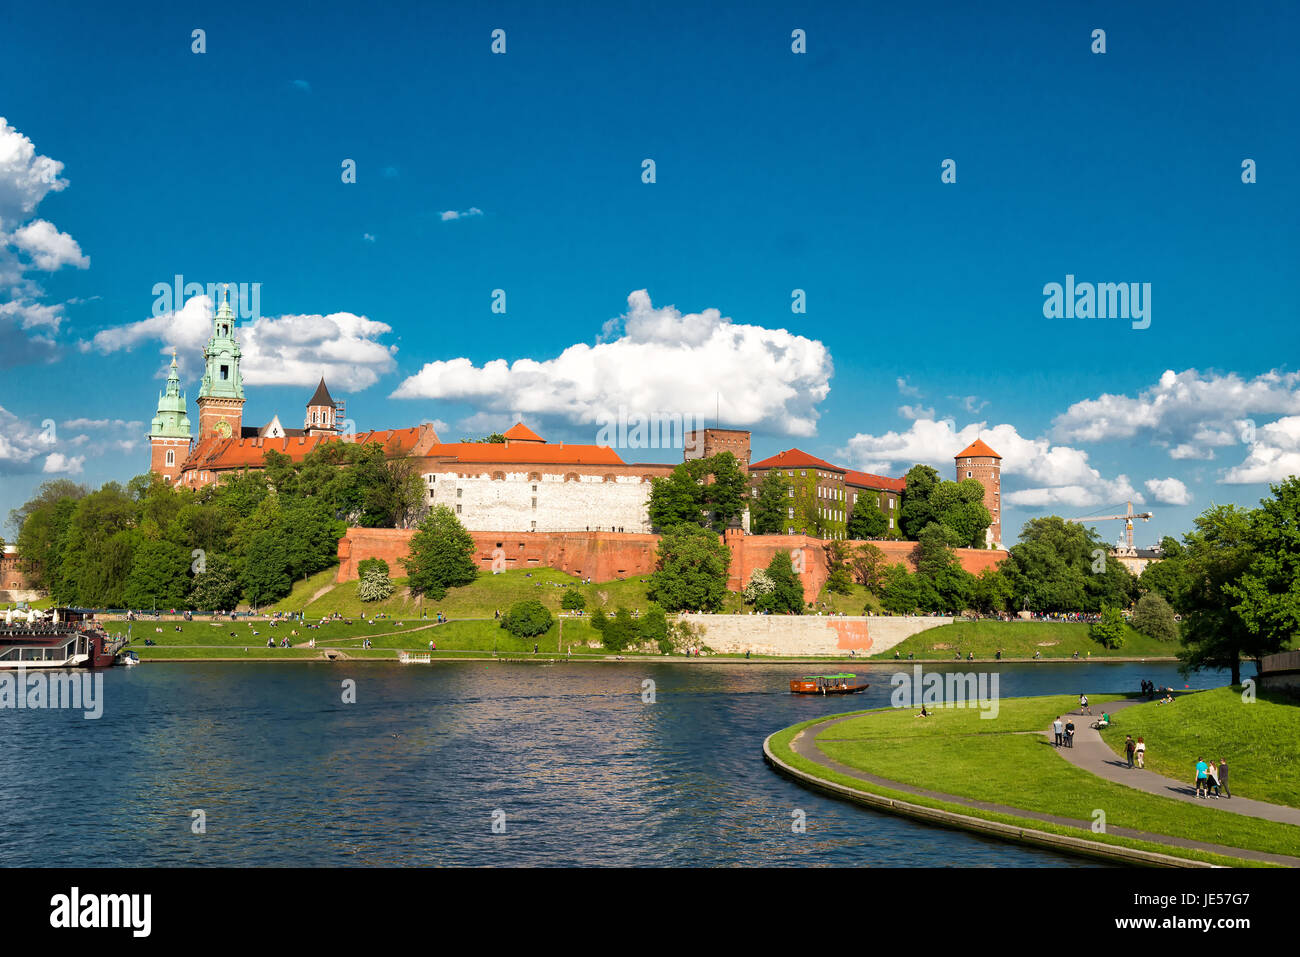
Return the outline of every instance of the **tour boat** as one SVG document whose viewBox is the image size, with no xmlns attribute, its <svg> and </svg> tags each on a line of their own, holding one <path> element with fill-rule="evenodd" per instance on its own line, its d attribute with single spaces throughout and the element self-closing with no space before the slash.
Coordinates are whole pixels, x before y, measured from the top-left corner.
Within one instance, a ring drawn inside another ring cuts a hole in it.
<svg viewBox="0 0 1300 957">
<path fill-rule="evenodd" d="M 858 683 L 856 674 L 846 673 L 829 675 L 809 676 L 790 680 L 790 692 L 797 694 L 827 695 L 836 694 L 851 694 L 863 691 L 869 686 L 866 682 Z"/>
<path fill-rule="evenodd" d="M 0 670 L 28 669 L 101 668 L 112 666 L 126 643 L 125 639 L 111 639 L 96 622 L 92 612 L 57 607 L 48 613 L 7 610 L 0 625 Z"/>
</svg>

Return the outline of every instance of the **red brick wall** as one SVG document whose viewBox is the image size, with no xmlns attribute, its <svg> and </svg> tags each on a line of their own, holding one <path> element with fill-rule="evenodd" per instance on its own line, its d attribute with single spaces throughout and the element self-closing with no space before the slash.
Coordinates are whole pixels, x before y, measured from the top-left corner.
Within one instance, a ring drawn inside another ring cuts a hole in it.
<svg viewBox="0 0 1300 957">
<path fill-rule="evenodd" d="M 505 569 L 552 567 L 578 577 L 603 581 L 649 574 L 654 568 L 659 536 L 651 534 L 592 532 L 555 533 L 471 532 L 476 544 L 475 564 L 490 574 L 495 559 Z M 815 600 L 828 577 L 824 541 L 801 535 L 746 535 L 733 529 L 723 537 L 732 553 L 728 589 L 740 592 L 756 568 L 767 567 L 776 551 L 802 552 L 802 576 L 806 601 Z M 408 543 L 415 530 L 349 528 L 339 545 L 338 583 L 358 578 L 358 561 L 374 556 L 386 560 L 395 578 L 405 574 L 398 560 L 408 554 Z M 975 574 L 1008 556 L 1004 550 L 954 549 L 964 569 Z M 889 564 L 902 562 L 915 571 L 914 542 L 871 542 L 883 551 Z"/>
</svg>

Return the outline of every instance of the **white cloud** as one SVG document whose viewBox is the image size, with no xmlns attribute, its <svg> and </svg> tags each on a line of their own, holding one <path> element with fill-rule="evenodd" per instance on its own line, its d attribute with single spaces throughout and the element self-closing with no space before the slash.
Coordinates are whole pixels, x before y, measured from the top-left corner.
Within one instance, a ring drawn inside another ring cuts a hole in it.
<svg viewBox="0 0 1300 957">
<path fill-rule="evenodd" d="M 1226 471 L 1220 481 L 1226 484 L 1247 484 L 1281 482 L 1291 476 L 1300 475 L 1300 416 L 1287 416 L 1265 425 L 1255 431 L 1254 442 L 1250 445 L 1248 455 L 1242 463 Z"/>
<path fill-rule="evenodd" d="M 1140 391 L 1136 397 L 1108 394 L 1075 403 L 1054 420 L 1054 432 L 1061 441 L 1097 441 L 1133 438 L 1141 433 L 1169 440 L 1184 457 L 1194 457 L 1203 447 L 1228 445 L 1241 440 L 1243 422 L 1253 415 L 1300 413 L 1300 373 L 1267 372 L 1250 380 L 1233 373 L 1222 375 L 1190 369 L 1181 372 L 1165 371 L 1156 384 Z"/>
<path fill-rule="evenodd" d="M 898 408 L 899 415 L 906 419 L 913 420 L 925 418 L 930 419 L 934 419 L 935 411 L 933 407 L 928 407 L 908 405 L 903 405 Z"/>
<path fill-rule="evenodd" d="M 74 475 L 82 473 L 85 460 L 85 456 L 67 456 L 62 453 L 54 452 L 46 457 L 42 471 L 46 473 L 57 473 Z"/>
<path fill-rule="evenodd" d="M 36 268 L 50 273 L 65 265 L 72 265 L 78 268 L 88 268 L 90 259 L 83 255 L 77 242 L 69 235 L 60 231 L 47 220 L 37 219 L 15 230 L 9 240 L 16 248 L 30 256 Z"/>
<path fill-rule="evenodd" d="M 440 219 L 445 222 L 459 220 L 459 219 L 483 215 L 483 211 L 476 207 L 471 207 L 466 211 L 447 210 L 440 212 Z"/>
<path fill-rule="evenodd" d="M 953 420 L 918 419 L 904 432 L 891 431 L 879 436 L 863 433 L 853 436 L 839 454 L 867 472 L 901 471 L 917 463 L 932 465 L 945 477 L 955 474 L 954 455 L 979 437 L 1002 456 L 1002 476 L 1016 478 L 1031 486 L 1002 495 L 1009 504 L 1033 506 L 1063 505 L 1083 507 L 1127 500 L 1143 501 L 1125 474 L 1109 480 L 1089 464 L 1087 451 L 1051 443 L 1045 438 L 1032 439 L 1021 436 L 1013 425 L 1001 424 L 991 427 L 981 421 L 958 429 Z"/>
<path fill-rule="evenodd" d="M 1145 482 L 1145 486 L 1156 502 L 1178 506 L 1184 506 L 1191 503 L 1192 497 L 1185 484 L 1177 478 L 1170 477 L 1163 479 L 1150 479 Z"/>
<path fill-rule="evenodd" d="M 346 312 L 324 315 L 291 315 L 259 318 L 236 328 L 242 352 L 241 371 L 244 381 L 251 385 L 315 385 L 322 374 L 331 386 L 348 392 L 367 388 L 394 369 L 396 346 L 385 345 L 378 340 L 392 331 L 390 325 Z M 181 310 L 100 331 L 83 349 L 108 353 L 133 348 L 148 341 L 160 341 L 167 356 L 174 348 L 187 374 L 200 374 L 202 350 L 212 332 L 213 304 L 205 294 L 188 299 Z"/>
<path fill-rule="evenodd" d="M 899 393 L 903 395 L 919 398 L 922 394 L 920 389 L 910 385 L 907 381 L 905 377 L 900 377 L 896 379 L 896 383 Z"/>
<path fill-rule="evenodd" d="M 376 240 L 374 235 L 369 233 L 363 233 L 363 240 L 369 243 L 374 243 Z"/>
<path fill-rule="evenodd" d="M 50 271 L 69 264 L 85 269 L 89 262 L 74 239 L 43 219 L 23 225 L 47 194 L 65 189 L 70 183 L 61 177 L 63 163 L 38 154 L 32 142 L 0 116 L 0 287 L 7 301 L 0 303 L 0 367 L 8 367 L 32 361 L 53 359 L 57 349 L 54 339 L 63 318 L 63 305 L 42 303 L 45 293 L 41 286 L 26 274 L 32 271 Z"/>
<path fill-rule="evenodd" d="M 726 424 L 790 435 L 814 436 L 819 413 L 816 406 L 830 393 L 831 355 L 823 343 L 784 330 L 734 322 L 713 308 L 685 315 L 673 306 L 655 308 L 646 289 L 628 295 L 628 313 L 604 326 L 605 342 L 574 344 L 551 359 L 492 360 L 478 367 L 466 357 L 433 362 L 401 383 L 392 397 L 464 401 L 481 411 L 502 413 L 512 411 L 579 424 L 594 424 L 617 416 L 621 407 L 634 414 L 673 413 L 713 416 L 720 395 L 722 417 Z"/>
</svg>

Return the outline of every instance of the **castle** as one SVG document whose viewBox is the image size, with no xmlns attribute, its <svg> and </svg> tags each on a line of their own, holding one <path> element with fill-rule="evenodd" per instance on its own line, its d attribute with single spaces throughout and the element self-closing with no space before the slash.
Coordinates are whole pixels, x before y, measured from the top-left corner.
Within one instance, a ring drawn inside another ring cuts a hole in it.
<svg viewBox="0 0 1300 957">
<path fill-rule="evenodd" d="M 169 483 L 196 489 L 219 481 L 222 475 L 261 467 L 270 449 L 299 462 L 324 442 L 345 441 L 381 445 L 387 457 L 415 459 L 428 506 L 447 505 L 470 532 L 515 533 L 591 532 L 646 534 L 652 532 L 648 512 L 651 481 L 671 474 L 674 465 L 662 463 L 627 463 L 609 445 L 549 443 L 520 422 L 504 433 L 503 442 L 442 442 L 431 424 L 358 434 L 345 427 L 344 404 L 332 398 L 323 377 L 307 404 L 302 428 L 285 428 L 277 415 L 263 426 L 243 425 L 244 392 L 240 367 L 241 353 L 227 291 L 213 321 L 213 331 L 204 349 L 204 371 L 197 399 L 199 430 L 193 435 L 175 355 L 148 434 L 151 470 Z M 896 534 L 904 480 L 845 469 L 793 448 L 750 465 L 750 431 L 709 427 L 684 435 L 685 458 L 709 457 L 723 450 L 732 452 L 749 478 L 753 495 L 764 475 L 779 469 L 816 504 L 816 529 L 810 528 L 808 512 L 789 505 L 786 534 L 846 539 L 848 519 L 859 496 L 871 496 Z M 986 545 L 1001 549 L 1000 456 L 979 439 L 955 456 L 956 479 L 977 478 L 984 484 L 984 503 L 994 521 L 986 534 Z M 748 530 L 748 511 L 740 524 Z"/>
</svg>

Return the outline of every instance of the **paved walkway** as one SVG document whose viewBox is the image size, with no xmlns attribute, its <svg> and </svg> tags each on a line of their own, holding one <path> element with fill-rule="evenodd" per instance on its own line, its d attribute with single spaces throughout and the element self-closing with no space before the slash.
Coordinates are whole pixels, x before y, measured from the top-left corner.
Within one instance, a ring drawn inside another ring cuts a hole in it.
<svg viewBox="0 0 1300 957">
<path fill-rule="evenodd" d="M 791 741 L 791 749 L 809 761 L 849 777 L 910 794 L 943 801 L 962 806 L 1060 825 L 1090 832 L 1092 822 L 1058 816 L 921 788 L 877 776 L 838 762 L 820 750 L 815 739 L 820 734 L 844 721 L 863 716 L 855 714 L 834 719 L 805 728 Z M 1226 856 L 1296 867 L 1300 867 L 1300 858 L 1284 855 L 1242 849 L 1115 826 L 1107 826 L 1108 834 L 1170 846 L 1221 854 Z M 1112 713 L 1119 708 L 1108 706 Z M 1079 736 L 1076 732 L 1076 751 Z M 1067 755 L 1070 749 L 1061 749 Z"/>
<path fill-rule="evenodd" d="M 1087 715 L 1078 710 L 1070 712 L 1076 724 L 1074 747 L 1057 748 L 1057 753 L 1071 763 L 1100 777 L 1144 792 L 1190 803 L 1214 805 L 1217 809 L 1246 816 L 1300 826 L 1300 809 L 1240 797 L 1226 798 L 1197 798 L 1195 789 L 1190 783 L 1194 774 L 1195 754 L 1188 758 L 1188 781 L 1174 780 L 1147 769 L 1129 768 L 1126 759 L 1116 754 L 1091 725 L 1105 711 L 1114 715 L 1132 706 L 1146 702 L 1137 698 L 1093 706 L 1094 715 Z M 1043 733 L 1051 740 L 1052 732 L 1050 728 Z M 1206 761 L 1220 756 L 1205 754 Z M 1232 783 L 1230 759 L 1229 791 Z"/>
</svg>

